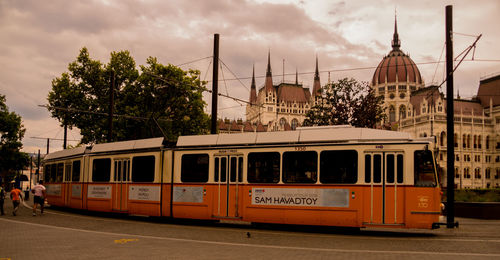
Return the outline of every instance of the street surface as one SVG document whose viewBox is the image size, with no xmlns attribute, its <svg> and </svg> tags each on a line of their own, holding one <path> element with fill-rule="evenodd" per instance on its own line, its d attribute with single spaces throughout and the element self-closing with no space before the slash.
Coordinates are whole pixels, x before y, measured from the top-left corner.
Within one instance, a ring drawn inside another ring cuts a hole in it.
<svg viewBox="0 0 500 260">
<path fill-rule="evenodd" d="M 443 227 L 437 230 L 353 229 L 275 225 L 264 225 L 256 227 L 245 225 L 206 223 L 198 221 L 185 221 L 140 217 L 119 217 L 106 214 L 93 214 L 57 209 L 46 209 L 45 215 L 33 217 L 31 209 L 32 201 L 26 202 L 19 210 L 17 216 L 12 216 L 12 205 L 10 199 L 5 199 L 5 215 L 0 217 L 0 259 L 187 259 L 359 259 L 500 259 L 500 221 L 457 218 L 461 226 L 457 229 L 448 229 Z"/>
</svg>

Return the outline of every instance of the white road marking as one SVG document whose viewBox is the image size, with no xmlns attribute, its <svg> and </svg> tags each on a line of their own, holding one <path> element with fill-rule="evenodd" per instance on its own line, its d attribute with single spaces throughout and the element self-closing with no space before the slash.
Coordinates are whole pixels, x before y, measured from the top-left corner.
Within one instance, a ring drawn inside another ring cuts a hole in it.
<svg viewBox="0 0 500 260">
<path fill-rule="evenodd" d="M 80 232 L 121 237 L 126 236 L 130 237 L 131 236 L 139 238 L 183 242 L 217 245 L 262 248 L 275 249 L 298 250 L 302 250 L 322 252 L 354 253 L 358 253 L 397 254 L 401 254 L 406 255 L 410 254 L 417 255 L 427 255 L 450 256 L 468 256 L 491 257 L 500 257 L 500 254 L 475 253 L 459 252 L 434 252 L 412 251 L 397 251 L 375 250 L 354 250 L 346 249 L 324 248 L 313 248 L 303 247 L 285 246 L 273 245 L 251 244 L 224 242 L 201 240 L 166 237 L 162 237 L 143 235 L 139 235 L 120 233 L 116 233 L 100 231 L 96 231 L 54 226 L 49 225 L 32 223 L 1 218 L 0 221 L 10 222 L 12 223 L 28 225 L 62 230 Z"/>
</svg>

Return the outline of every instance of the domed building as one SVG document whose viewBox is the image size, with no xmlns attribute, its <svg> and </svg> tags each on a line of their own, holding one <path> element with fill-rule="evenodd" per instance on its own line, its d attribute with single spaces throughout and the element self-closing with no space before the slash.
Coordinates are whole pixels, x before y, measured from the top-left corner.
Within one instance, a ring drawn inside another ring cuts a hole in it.
<svg viewBox="0 0 500 260">
<path fill-rule="evenodd" d="M 411 58 L 400 49 L 401 44 L 397 30 L 397 22 L 395 19 L 394 33 L 392 43 L 392 49 L 387 56 L 384 57 L 377 67 L 373 76 L 371 84 L 372 88 L 376 91 L 376 94 L 384 97 L 384 105 L 386 110 L 387 120 L 390 123 L 398 122 L 400 120 L 406 118 L 409 110 L 407 106 L 409 102 L 411 92 L 424 87 L 424 83 L 418 68 Z"/>
</svg>

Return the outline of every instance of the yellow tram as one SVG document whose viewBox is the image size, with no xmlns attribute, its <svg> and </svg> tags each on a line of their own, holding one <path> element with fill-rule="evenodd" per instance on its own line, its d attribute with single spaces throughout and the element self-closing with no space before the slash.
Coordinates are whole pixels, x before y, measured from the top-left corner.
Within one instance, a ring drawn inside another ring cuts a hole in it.
<svg viewBox="0 0 500 260">
<path fill-rule="evenodd" d="M 436 228 L 439 220 L 441 200 L 433 152 L 428 148 L 432 146 L 432 139 L 426 138 L 413 139 L 407 133 L 345 126 L 300 128 L 295 131 L 187 136 L 181 136 L 174 147 L 165 146 L 162 138 L 157 138 L 100 144 L 56 152 L 47 155 L 44 162 L 46 183 L 49 203 L 53 205 L 96 211 L 116 212 L 141 215 L 213 220 L 230 219 L 248 222 L 358 227 Z"/>
</svg>

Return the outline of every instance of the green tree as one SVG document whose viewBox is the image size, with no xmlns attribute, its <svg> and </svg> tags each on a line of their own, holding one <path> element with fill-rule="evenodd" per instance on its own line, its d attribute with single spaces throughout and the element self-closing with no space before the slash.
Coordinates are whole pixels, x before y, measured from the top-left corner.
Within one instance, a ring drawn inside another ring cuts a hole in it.
<svg viewBox="0 0 500 260">
<path fill-rule="evenodd" d="M 146 65 L 137 70 L 135 62 L 128 51 L 112 52 L 109 63 L 104 65 L 100 61 L 91 59 L 87 48 L 82 48 L 76 60 L 68 65 L 68 71 L 52 81 L 52 91 L 48 94 L 49 109 L 53 117 L 57 118 L 63 126 L 76 127 L 80 129 L 82 137 L 81 143 L 99 143 L 107 141 L 108 129 L 109 93 L 114 73 L 114 112 L 115 116 L 113 120 L 113 141 L 127 140 L 162 136 L 166 136 L 168 140 L 175 141 L 179 135 L 208 133 L 209 118 L 203 111 L 205 104 L 202 99 L 202 94 L 206 83 L 201 81 L 199 71 L 184 71 L 172 65 L 161 65 L 156 58 L 149 57 Z"/>
<path fill-rule="evenodd" d="M 14 176 L 17 170 L 22 170 L 29 162 L 29 158 L 27 154 L 19 150 L 22 148 L 22 139 L 24 136 L 26 130 L 22 124 L 22 120 L 20 116 L 13 112 L 10 112 L 6 104 L 6 100 L 5 96 L 0 94 L 0 132 L 1 136 L 0 141 L 0 173 L 3 180 L 8 181 Z"/>
<path fill-rule="evenodd" d="M 382 97 L 377 97 L 366 82 L 359 82 L 352 78 L 343 78 L 333 83 L 325 85 L 322 89 L 322 96 L 314 106 L 309 110 L 303 124 L 306 126 L 321 125 L 342 125 L 347 124 L 358 127 L 373 127 L 384 118 L 383 107 L 382 108 L 383 101 Z"/>
</svg>

